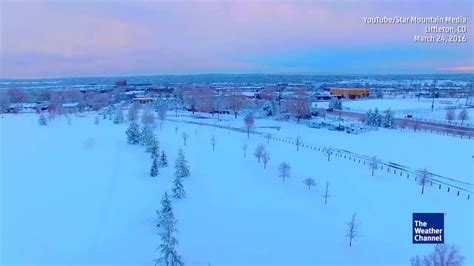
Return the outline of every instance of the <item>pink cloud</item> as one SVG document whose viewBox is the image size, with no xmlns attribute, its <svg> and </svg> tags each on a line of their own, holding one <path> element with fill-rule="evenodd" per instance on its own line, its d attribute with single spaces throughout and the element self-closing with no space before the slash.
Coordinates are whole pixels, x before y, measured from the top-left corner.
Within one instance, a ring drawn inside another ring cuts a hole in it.
<svg viewBox="0 0 474 266">
<path fill-rule="evenodd" d="M 442 71 L 446 71 L 463 72 L 473 72 L 474 70 L 474 66 L 455 66 L 453 67 L 438 67 L 437 70 Z"/>
</svg>

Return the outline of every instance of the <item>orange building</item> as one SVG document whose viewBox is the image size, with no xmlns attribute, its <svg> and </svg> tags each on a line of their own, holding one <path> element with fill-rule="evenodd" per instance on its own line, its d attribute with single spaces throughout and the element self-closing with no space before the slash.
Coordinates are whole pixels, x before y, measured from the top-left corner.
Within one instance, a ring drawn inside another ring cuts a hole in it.
<svg viewBox="0 0 474 266">
<path fill-rule="evenodd" d="M 329 88 L 329 91 L 331 95 L 336 96 L 353 99 L 361 97 L 365 97 L 369 96 L 369 89 L 365 88 Z"/>
</svg>

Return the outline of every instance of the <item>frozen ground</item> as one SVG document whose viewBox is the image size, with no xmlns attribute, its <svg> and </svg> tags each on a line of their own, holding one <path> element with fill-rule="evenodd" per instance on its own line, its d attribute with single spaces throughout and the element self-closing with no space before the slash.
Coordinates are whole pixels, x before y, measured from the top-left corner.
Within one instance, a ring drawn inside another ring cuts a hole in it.
<svg viewBox="0 0 474 266">
<path fill-rule="evenodd" d="M 381 172 L 372 177 L 366 167 L 335 157 L 329 163 L 322 154 L 306 149 L 297 152 L 294 146 L 273 141 L 266 145 L 272 157 L 266 170 L 251 156 L 256 145 L 266 141 L 253 135 L 249 139 L 242 133 L 166 120 L 162 130 L 156 129 L 161 146 L 165 150 L 172 166 L 179 147 L 183 147 L 191 167 L 191 177 L 185 180 L 186 199 L 174 202 L 178 226 L 179 251 L 188 265 L 311 265 L 327 263 L 377 265 L 388 263 L 407 265 L 411 256 L 431 252 L 432 245 L 411 245 L 411 216 L 413 212 L 445 212 L 446 243 L 457 244 L 466 258 L 466 265 L 472 264 L 473 207 L 472 202 L 429 186 L 421 196 L 420 189 L 412 180 Z M 72 125 L 68 125 L 65 118 L 59 118 L 46 128 L 38 126 L 36 115 L 7 116 L 0 120 L 1 236 L 0 264 L 8 265 L 23 264 L 118 264 L 151 265 L 158 254 L 154 251 L 160 242 L 154 225 L 162 194 L 172 186 L 173 167 L 163 169 L 157 178 L 148 177 L 151 161 L 143 147 L 126 144 L 124 131 L 128 125 L 113 125 L 108 119 L 95 126 L 92 115 L 72 119 Z M 296 125 L 283 127 L 278 133 L 284 135 L 304 134 L 304 141 L 339 146 L 350 146 L 366 154 L 374 152 L 382 158 L 404 159 L 412 165 L 428 163 L 434 158 L 433 167 L 444 157 L 445 163 L 432 170 L 472 179 L 472 169 L 462 163 L 470 162 L 465 156 L 472 153 L 472 142 L 453 138 L 426 139 L 432 135 L 406 133 L 395 131 L 354 136 L 323 130 L 305 129 Z M 345 235 L 346 223 L 356 211 L 360 225 L 360 237 L 350 249 Z M 285 160 L 292 166 L 291 177 L 284 184 L 278 177 L 278 164 Z M 330 182 L 330 199 L 325 206 L 321 195 L 326 181 Z M 301 181 L 310 176 L 316 179 L 317 188 L 309 190 Z M 184 131 L 189 134 L 188 145 L 184 148 L 180 134 Z M 406 135 L 415 139 L 406 144 L 404 153 L 399 152 Z M 244 142 L 249 144 L 248 156 L 244 159 L 241 147 Z M 216 136 L 217 144 L 214 153 L 209 143 L 212 135 Z M 256 126 L 277 123 L 257 119 Z M 431 141 L 442 142 L 439 147 Z"/>
</svg>

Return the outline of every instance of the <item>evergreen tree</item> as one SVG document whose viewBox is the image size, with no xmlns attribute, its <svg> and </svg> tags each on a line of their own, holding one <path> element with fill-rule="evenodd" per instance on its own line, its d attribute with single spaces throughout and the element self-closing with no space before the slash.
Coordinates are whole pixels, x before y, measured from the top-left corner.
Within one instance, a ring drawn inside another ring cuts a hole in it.
<svg viewBox="0 0 474 266">
<path fill-rule="evenodd" d="M 171 203 L 168 196 L 166 192 L 161 202 L 162 206 L 161 211 L 157 212 L 159 216 L 159 221 L 158 225 L 161 229 L 160 236 L 161 242 L 158 248 L 161 254 L 161 256 L 156 260 L 156 264 L 159 264 L 169 266 L 179 266 L 184 265 L 181 258 L 177 253 L 176 248 L 178 242 L 175 236 L 176 231 L 177 231 L 175 227 L 177 222 L 174 215 Z"/>
<path fill-rule="evenodd" d="M 178 153 L 178 157 L 175 162 L 175 177 L 182 177 L 180 178 L 188 177 L 190 174 L 189 166 L 187 161 L 185 158 L 184 153 L 181 148 Z"/>
<path fill-rule="evenodd" d="M 150 172 L 150 176 L 155 177 L 158 175 L 158 159 L 155 157 L 153 160 L 153 161 Z"/>
<path fill-rule="evenodd" d="M 158 158 L 159 156 L 159 141 L 157 140 L 155 140 L 151 145 L 147 147 L 147 151 L 151 153 L 151 158 Z"/>
<path fill-rule="evenodd" d="M 146 152 L 150 153 L 156 149 L 158 150 L 159 146 L 159 143 L 156 137 L 156 135 L 152 134 L 146 146 Z"/>
<path fill-rule="evenodd" d="M 373 118 L 374 126 L 380 127 L 381 125 L 382 127 L 382 117 L 377 107 L 376 107 L 374 111 Z"/>
<path fill-rule="evenodd" d="M 152 138 L 153 140 L 154 136 L 152 129 L 147 125 L 145 125 L 142 129 L 140 136 L 140 144 L 142 144 L 144 146 L 149 146 L 152 142 Z"/>
<path fill-rule="evenodd" d="M 167 157 L 163 149 L 159 162 L 159 166 L 162 167 L 168 167 Z"/>
<path fill-rule="evenodd" d="M 332 108 L 338 110 L 342 110 L 342 102 L 339 98 L 335 97 L 331 98 L 331 99 L 329 103 L 329 108 Z"/>
<path fill-rule="evenodd" d="M 174 198 L 179 199 L 184 198 L 186 194 L 182 183 L 182 177 L 178 176 L 176 176 L 174 182 L 173 180 L 174 187 L 172 188 L 173 196 Z"/>
<path fill-rule="evenodd" d="M 126 129 L 127 140 L 129 144 L 138 144 L 139 142 L 140 137 L 139 128 L 138 124 L 136 122 L 132 121 L 129 126 L 127 130 Z"/>
</svg>

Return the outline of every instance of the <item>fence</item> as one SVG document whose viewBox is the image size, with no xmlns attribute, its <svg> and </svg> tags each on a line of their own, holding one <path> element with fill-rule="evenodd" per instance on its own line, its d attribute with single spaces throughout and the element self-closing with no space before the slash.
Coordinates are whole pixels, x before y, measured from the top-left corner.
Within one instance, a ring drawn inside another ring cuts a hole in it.
<svg viewBox="0 0 474 266">
<path fill-rule="evenodd" d="M 425 185 L 438 186 L 439 191 L 444 187 L 446 187 L 446 192 L 457 191 L 455 196 L 464 196 L 468 201 L 472 192 L 472 188 L 473 184 L 444 176 L 427 171 L 428 177 Z M 373 160 L 374 157 L 358 154 L 347 150 L 330 147 L 326 147 L 314 145 L 305 144 L 300 141 L 299 148 L 306 148 L 315 151 L 325 153 L 330 149 L 333 152 L 329 155 L 344 159 L 360 164 L 368 166 Z M 377 169 L 395 175 L 409 179 L 413 179 L 416 183 L 423 170 L 416 169 L 396 163 L 377 160 Z M 199 122 L 178 120 L 172 119 L 166 119 L 175 122 L 181 122 L 199 125 L 210 126 L 247 134 L 247 130 L 240 128 L 207 123 Z M 248 132 L 253 135 L 257 135 L 262 138 L 273 140 L 288 144 L 296 145 L 296 141 L 282 137 L 277 137 L 267 133 L 252 131 Z"/>
</svg>

